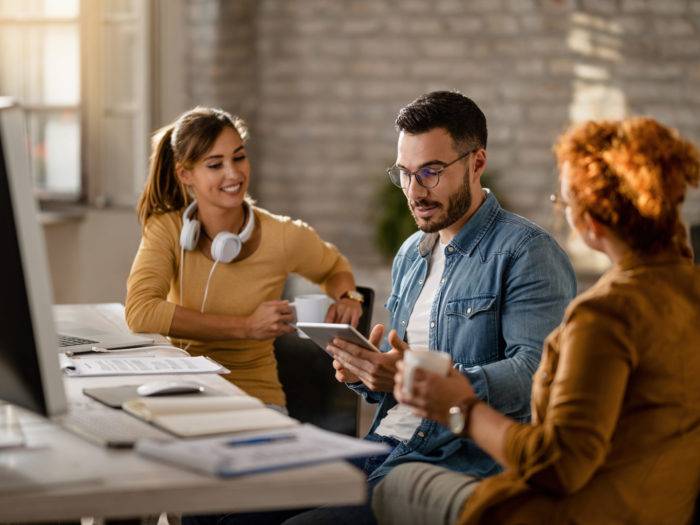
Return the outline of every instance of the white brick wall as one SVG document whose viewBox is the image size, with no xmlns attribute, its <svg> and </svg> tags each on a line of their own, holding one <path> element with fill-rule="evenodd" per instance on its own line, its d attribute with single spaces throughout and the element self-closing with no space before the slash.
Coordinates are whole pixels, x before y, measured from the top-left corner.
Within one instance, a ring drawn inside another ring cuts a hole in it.
<svg viewBox="0 0 700 525">
<path fill-rule="evenodd" d="M 458 89 L 480 104 L 489 121 L 489 168 L 483 184 L 493 188 L 506 206 L 549 227 L 553 222 L 547 196 L 556 185 L 551 144 L 573 115 L 651 114 L 700 143 L 700 0 L 258 0 L 189 0 L 188 89 L 192 103 L 220 105 L 249 119 L 252 130 L 254 194 L 270 210 L 304 218 L 349 255 L 354 264 L 373 275 L 381 261 L 374 248 L 375 189 L 395 157 L 394 117 L 399 108 L 424 92 L 435 89 Z M 686 207 L 686 218 L 700 223 L 700 198 L 696 192 Z"/>
</svg>

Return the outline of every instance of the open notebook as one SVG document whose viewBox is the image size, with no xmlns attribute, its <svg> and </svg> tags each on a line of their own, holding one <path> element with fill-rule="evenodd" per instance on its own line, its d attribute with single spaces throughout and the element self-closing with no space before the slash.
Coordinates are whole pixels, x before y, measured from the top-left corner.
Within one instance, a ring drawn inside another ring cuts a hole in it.
<svg viewBox="0 0 700 525">
<path fill-rule="evenodd" d="M 246 431 L 283 428 L 299 425 L 297 421 L 265 406 L 259 399 L 247 396 L 232 396 L 184 397 L 180 396 L 161 398 L 141 398 L 129 400 L 122 405 L 123 410 L 179 437 L 203 436 Z"/>
</svg>

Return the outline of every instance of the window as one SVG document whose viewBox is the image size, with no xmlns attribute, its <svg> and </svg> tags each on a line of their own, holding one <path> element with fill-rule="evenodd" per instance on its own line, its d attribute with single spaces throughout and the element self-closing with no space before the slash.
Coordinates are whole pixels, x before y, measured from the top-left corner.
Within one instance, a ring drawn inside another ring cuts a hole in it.
<svg viewBox="0 0 700 525">
<path fill-rule="evenodd" d="M 29 128 L 34 180 L 37 195 L 44 200 L 86 201 L 98 205 L 133 205 L 145 179 L 149 146 L 151 85 L 150 66 L 151 44 L 150 40 L 151 2 L 143 0 L 0 0 L 0 94 L 16 97 L 26 113 Z"/>
<path fill-rule="evenodd" d="M 16 97 L 26 112 L 32 157 L 33 178 L 38 193 L 43 196 L 49 195 L 71 199 L 77 199 L 81 193 L 80 132 L 80 25 L 78 0 L 0 0 L 0 93 Z"/>
</svg>

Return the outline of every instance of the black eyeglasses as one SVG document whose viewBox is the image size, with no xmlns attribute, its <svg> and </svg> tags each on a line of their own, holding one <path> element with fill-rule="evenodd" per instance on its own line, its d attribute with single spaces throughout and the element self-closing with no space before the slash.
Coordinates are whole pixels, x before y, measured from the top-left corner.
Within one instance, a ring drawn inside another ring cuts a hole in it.
<svg viewBox="0 0 700 525">
<path fill-rule="evenodd" d="M 477 150 L 470 150 L 460 156 L 456 159 L 446 164 L 425 166 L 413 172 L 399 166 L 395 165 L 387 169 L 386 172 L 389 178 L 394 185 L 404 190 L 409 187 L 412 175 L 419 185 L 427 189 L 435 188 L 438 185 L 440 176 L 443 171 L 451 165 L 468 156 Z"/>
</svg>

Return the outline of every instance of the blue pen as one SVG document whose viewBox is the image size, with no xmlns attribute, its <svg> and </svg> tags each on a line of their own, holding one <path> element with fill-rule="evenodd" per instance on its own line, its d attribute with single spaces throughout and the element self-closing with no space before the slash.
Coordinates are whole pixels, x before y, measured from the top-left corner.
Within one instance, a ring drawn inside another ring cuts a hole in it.
<svg viewBox="0 0 700 525">
<path fill-rule="evenodd" d="M 254 437 L 246 439 L 232 440 L 226 443 L 227 446 L 232 447 L 253 445 L 279 442 L 286 441 L 292 441 L 296 439 L 296 436 L 293 434 L 282 434 L 270 436 Z"/>
</svg>

